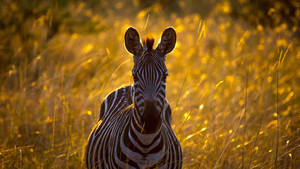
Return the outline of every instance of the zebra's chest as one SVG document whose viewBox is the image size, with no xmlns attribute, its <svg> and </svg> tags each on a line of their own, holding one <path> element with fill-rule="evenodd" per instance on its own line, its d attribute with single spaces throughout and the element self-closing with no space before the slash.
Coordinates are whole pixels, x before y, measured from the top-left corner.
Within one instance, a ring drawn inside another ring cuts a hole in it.
<svg viewBox="0 0 300 169">
<path fill-rule="evenodd" d="M 157 133 L 150 135 L 142 135 L 132 128 L 132 124 L 131 125 L 130 121 L 121 124 L 118 131 L 113 132 L 118 133 L 114 139 L 115 144 L 111 156 L 117 165 L 122 168 L 138 168 L 143 169 L 155 167 L 160 168 L 164 162 L 167 155 L 167 149 L 164 138 L 161 133 Z"/>
<path fill-rule="evenodd" d="M 122 144 L 120 145 L 122 153 L 124 153 L 124 156 L 125 154 L 127 158 L 126 160 L 134 162 L 140 169 L 148 168 L 157 164 L 162 160 L 165 155 L 165 148 L 164 144 L 163 147 L 158 150 L 157 152 L 147 153 L 140 153 L 143 152 L 150 152 L 157 147 L 153 146 L 150 147 L 152 148 L 145 148 L 139 149 L 136 147 L 132 149 L 126 147 L 124 143 L 120 143 Z"/>
</svg>

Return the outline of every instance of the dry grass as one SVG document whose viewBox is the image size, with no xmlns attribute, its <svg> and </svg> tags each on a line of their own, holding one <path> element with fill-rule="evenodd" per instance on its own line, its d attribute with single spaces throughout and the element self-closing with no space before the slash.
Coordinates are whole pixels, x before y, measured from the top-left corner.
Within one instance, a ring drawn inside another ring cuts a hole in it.
<svg viewBox="0 0 300 169">
<path fill-rule="evenodd" d="M 8 30 L 3 29 L 1 35 L 10 37 L 13 54 L 7 53 L 1 45 L 1 57 L 7 54 L 9 59 L 14 60 L 1 72 L 0 99 L 0 168 L 84 168 L 83 154 L 88 135 L 98 118 L 100 104 L 105 96 L 120 86 L 131 84 L 132 56 L 125 51 L 123 38 L 127 27 L 133 25 L 144 37 L 151 32 L 157 43 L 162 31 L 170 25 L 176 29 L 178 38 L 175 50 L 167 56 L 166 62 L 169 72 L 167 83 L 167 97 L 172 108 L 172 126 L 181 144 L 184 155 L 184 168 L 295 168 L 299 167 L 299 153 L 300 139 L 299 135 L 300 89 L 300 51 L 299 42 L 285 26 L 269 29 L 260 26 L 252 27 L 241 21 L 235 20 L 222 13 L 222 9 L 217 8 L 205 21 L 196 14 L 181 16 L 160 17 L 155 14 L 156 7 L 153 15 L 146 10 L 139 12 L 135 17 L 119 16 L 113 12 L 103 16 L 85 6 L 82 2 L 69 6 L 67 10 L 71 13 L 71 18 L 85 18 L 95 31 L 86 34 L 80 30 L 85 24 L 74 26 L 72 32 L 68 31 L 70 23 L 66 21 L 50 39 L 46 38 L 47 26 L 51 14 L 29 21 L 31 33 L 25 44 L 23 39 L 9 34 Z M 24 54 L 30 49 L 30 57 Z M 29 43 L 32 48 L 25 48 Z"/>
</svg>

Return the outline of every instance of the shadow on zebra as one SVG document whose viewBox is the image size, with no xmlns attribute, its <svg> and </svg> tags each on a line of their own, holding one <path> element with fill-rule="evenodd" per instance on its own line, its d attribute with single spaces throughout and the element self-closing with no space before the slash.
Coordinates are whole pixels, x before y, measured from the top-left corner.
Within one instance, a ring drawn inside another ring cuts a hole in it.
<svg viewBox="0 0 300 169">
<path fill-rule="evenodd" d="M 130 27 L 125 34 L 125 45 L 127 50 L 133 55 L 134 65 L 132 70 L 132 74 L 134 81 L 133 85 L 120 88 L 109 94 L 102 103 L 100 113 L 100 119 L 93 129 L 88 140 L 85 156 L 87 168 L 90 169 L 99 168 L 104 169 L 127 168 L 146 169 L 150 168 L 177 169 L 182 167 L 182 154 L 181 147 L 170 125 L 171 115 L 171 109 L 165 97 L 166 89 L 166 80 L 168 73 L 165 63 L 166 58 L 166 54 L 172 51 L 176 43 L 176 33 L 174 29 L 170 27 L 165 30 L 156 49 L 153 49 L 154 39 L 145 39 L 142 46 L 138 32 L 134 28 Z"/>
</svg>

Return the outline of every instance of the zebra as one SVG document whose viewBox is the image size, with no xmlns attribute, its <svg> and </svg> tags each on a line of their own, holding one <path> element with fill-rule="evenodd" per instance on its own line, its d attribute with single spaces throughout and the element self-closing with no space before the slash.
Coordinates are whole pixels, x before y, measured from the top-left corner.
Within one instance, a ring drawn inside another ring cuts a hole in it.
<svg viewBox="0 0 300 169">
<path fill-rule="evenodd" d="M 109 94 L 105 99 L 101 105 L 100 112 L 100 118 L 90 134 L 86 148 L 85 155 L 85 161 L 88 169 L 93 169 L 97 168 L 108 169 L 122 168 L 131 169 L 148 169 L 152 168 L 173 169 L 180 169 L 182 166 L 182 152 L 180 144 L 172 129 L 170 124 L 171 118 L 171 108 L 165 97 L 166 79 L 168 72 L 165 64 L 166 54 L 172 51 L 176 43 L 176 31 L 171 27 L 164 30 L 160 41 L 156 49 L 153 49 L 154 39 L 147 38 L 141 45 L 139 34 L 133 27 L 129 27 L 125 34 L 125 47 L 133 55 L 134 65 L 132 72 L 134 82 L 133 85 L 122 87 Z"/>
</svg>

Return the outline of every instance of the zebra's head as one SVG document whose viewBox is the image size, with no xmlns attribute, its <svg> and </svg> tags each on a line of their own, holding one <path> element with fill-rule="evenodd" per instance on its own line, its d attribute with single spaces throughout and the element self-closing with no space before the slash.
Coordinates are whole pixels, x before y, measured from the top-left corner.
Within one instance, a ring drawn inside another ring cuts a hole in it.
<svg viewBox="0 0 300 169">
<path fill-rule="evenodd" d="M 165 97 L 166 79 L 168 74 L 167 69 L 165 63 L 166 54 L 172 51 L 175 45 L 176 41 L 176 34 L 174 28 L 167 28 L 163 33 L 160 41 L 156 49 L 153 49 L 154 39 L 147 39 L 143 41 L 143 45 L 141 44 L 139 34 L 134 28 L 130 27 L 127 31 L 125 35 L 125 45 L 128 51 L 133 54 L 134 66 L 132 70 L 132 74 L 134 79 L 134 103 L 135 109 L 139 115 L 138 121 L 143 124 L 144 128 L 150 130 L 156 130 L 161 124 L 161 113 L 163 109 Z"/>
</svg>

